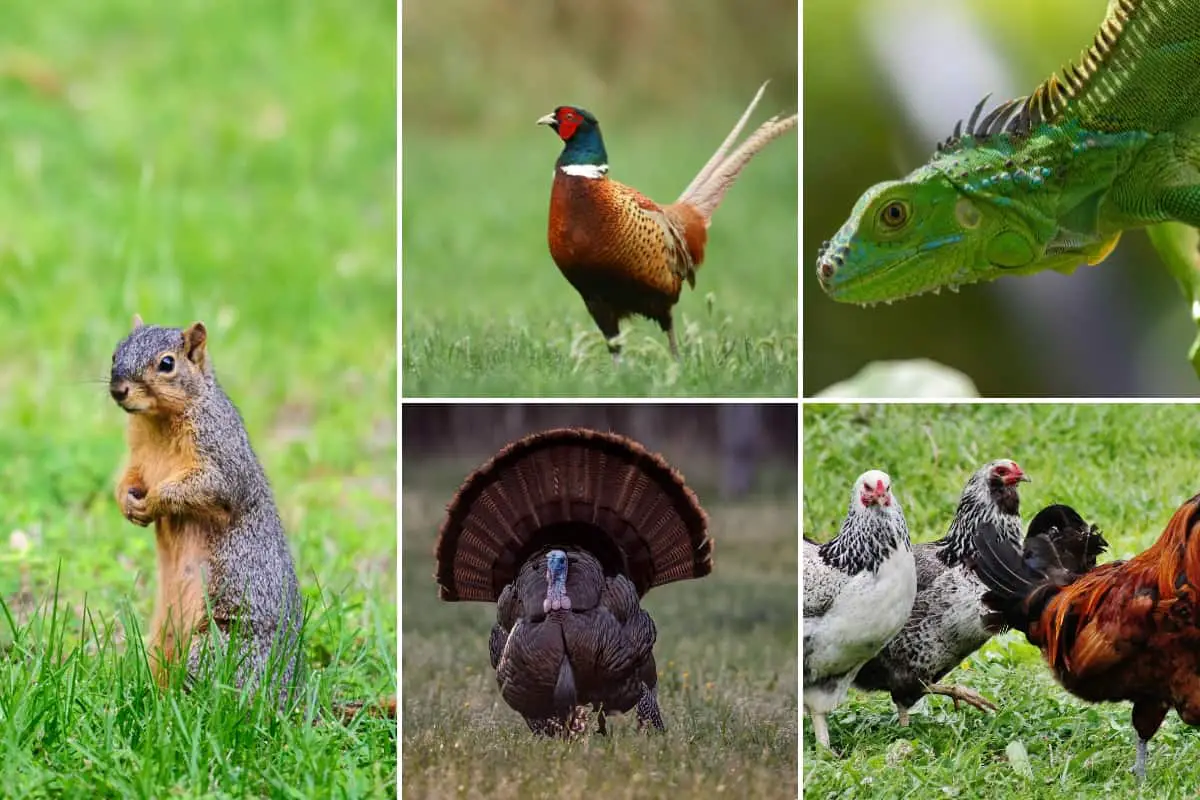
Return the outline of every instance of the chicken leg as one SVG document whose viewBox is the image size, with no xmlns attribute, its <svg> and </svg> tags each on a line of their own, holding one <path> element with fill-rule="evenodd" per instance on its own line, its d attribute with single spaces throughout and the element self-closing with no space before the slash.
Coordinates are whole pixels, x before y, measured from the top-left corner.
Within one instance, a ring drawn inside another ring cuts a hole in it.
<svg viewBox="0 0 1200 800">
<path fill-rule="evenodd" d="M 1135 762 L 1131 769 L 1139 785 L 1145 778 L 1148 743 L 1160 727 L 1168 711 L 1168 706 L 1162 703 L 1141 701 L 1134 703 L 1132 710 L 1132 722 L 1138 738 Z"/>
<path fill-rule="evenodd" d="M 811 714 L 810 718 L 812 721 L 814 733 L 818 743 L 826 749 L 830 749 L 830 742 L 826 719 L 824 714 Z"/>
<path fill-rule="evenodd" d="M 973 690 L 954 685 L 930 684 L 926 686 L 928 693 L 952 697 L 956 711 L 960 708 L 960 700 L 982 711 L 996 711 L 998 706 Z"/>
</svg>

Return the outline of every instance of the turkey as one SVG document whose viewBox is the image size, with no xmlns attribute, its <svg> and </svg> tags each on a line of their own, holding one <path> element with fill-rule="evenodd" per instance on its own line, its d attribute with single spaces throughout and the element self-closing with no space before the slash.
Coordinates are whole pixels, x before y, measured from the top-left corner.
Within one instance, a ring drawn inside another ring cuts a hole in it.
<svg viewBox="0 0 1200 800">
<path fill-rule="evenodd" d="M 849 509 L 838 536 L 822 545 L 805 537 L 803 545 L 803 703 L 812 720 L 817 741 L 828 750 L 830 743 L 825 716 L 843 701 L 858 670 L 894 636 L 907 619 L 916 593 L 916 576 L 910 538 L 901 507 L 892 494 L 890 476 L 876 469 L 859 476 L 852 488 Z"/>
<path fill-rule="evenodd" d="M 853 685 L 862 690 L 888 690 L 897 708 L 900 726 L 909 725 L 909 710 L 926 692 L 952 697 L 957 708 L 960 700 L 982 710 L 996 708 L 991 702 L 971 689 L 937 682 L 992 637 L 984 617 L 988 610 L 981 604 L 985 588 L 966 561 L 975 555 L 973 535 L 983 524 L 990 523 L 1017 550 L 1021 543 L 1018 485 L 1030 479 L 1015 461 L 1000 458 L 983 465 L 968 480 L 947 534 L 940 540 L 914 545 L 917 580 L 917 596 L 908 619 L 898 634 L 858 673 Z"/>
<path fill-rule="evenodd" d="M 639 727 L 665 728 L 657 700 L 657 675 L 653 651 L 657 629 L 639 601 L 652 587 L 711 573 L 713 542 L 707 533 L 707 516 L 682 476 L 657 455 L 623 436 L 584 429 L 557 429 L 534 434 L 509 445 L 468 477 L 450 504 L 436 544 L 437 580 L 441 600 L 497 602 L 497 621 L 490 636 L 490 657 L 503 700 L 523 717 L 534 734 L 565 736 L 585 730 L 589 706 L 597 712 L 599 732 L 606 733 L 605 715 L 635 709 Z"/>
</svg>

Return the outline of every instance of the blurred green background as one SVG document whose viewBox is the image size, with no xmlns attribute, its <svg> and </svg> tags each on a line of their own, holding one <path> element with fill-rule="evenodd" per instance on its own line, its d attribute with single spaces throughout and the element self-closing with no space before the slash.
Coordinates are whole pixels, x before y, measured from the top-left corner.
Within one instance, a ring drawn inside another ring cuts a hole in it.
<svg viewBox="0 0 1200 800">
<path fill-rule="evenodd" d="M 614 178 L 661 202 L 673 201 L 722 141 L 764 80 L 772 81 L 749 126 L 797 108 L 797 6 L 794 0 L 758 0 L 697 3 L 686 0 L 509 3 L 496 0 L 406 2 L 403 17 L 403 376 L 405 396 L 493 396 L 698 394 L 795 396 L 797 380 L 797 137 L 790 133 L 772 143 L 748 165 L 714 216 L 706 257 L 694 291 L 686 287 L 674 312 L 685 364 L 674 368 L 658 325 L 641 319 L 626 322 L 628 356 L 619 373 L 613 371 L 601 338 L 581 299 L 550 259 L 546 238 L 550 183 L 562 142 L 534 121 L 560 104 L 580 104 L 600 119 Z"/>
<path fill-rule="evenodd" d="M 959 295 L 926 296 L 868 309 L 833 302 L 822 292 L 815 278 L 816 249 L 842 225 L 859 195 L 873 183 L 897 178 L 928 160 L 937 142 L 990 91 L 994 102 L 1025 94 L 1089 45 L 1105 12 L 1105 0 L 809 0 L 804 5 L 804 229 L 800 263 L 804 284 L 804 392 L 808 397 L 876 360 L 928 357 L 965 372 L 985 395 L 1091 396 L 1195 394 L 1199 387 L 1185 356 L 1194 333 L 1183 297 L 1141 231 L 1126 233 L 1116 251 L 1098 268 L 1082 268 L 1071 276 L 1048 273 L 965 287 Z"/>
<path fill-rule="evenodd" d="M 61 567 L 61 608 L 111 621 L 126 601 L 144 625 L 154 604 L 155 534 L 123 520 L 112 493 L 125 453 L 126 418 L 106 392 L 110 355 L 137 311 L 149 322 L 181 327 L 199 318 L 209 326 L 209 350 L 218 376 L 240 411 L 275 491 L 306 599 L 323 622 L 309 632 L 310 662 L 342 691 L 364 699 L 395 691 L 396 185 L 396 10 L 390 2 L 217 4 L 202 1 L 106 0 L 57 4 L 7 4 L 0 18 L 0 344 L 0 593 L 19 626 L 50 598 Z M 277 741 L 268 754 L 244 754 L 282 786 L 318 779 L 387 789 L 395 767 L 333 757 L 333 774 Z M 53 771 L 60 755 L 78 764 L 89 733 L 77 729 L 63 752 L 41 738 L 0 740 L 0 762 Z M 116 753 L 118 772 L 154 768 L 186 781 L 186 764 L 175 773 L 164 731 L 156 765 L 130 764 L 140 754 Z M 352 667 L 330 660 L 339 650 L 326 613 L 332 606 L 351 646 Z M 356 745 L 376 759 L 390 737 L 383 726 Z M 304 745 L 345 754 L 328 729 Z M 21 686 L 21 666 L 14 661 L 4 686 Z M 63 785 L 25 770 L 23 779 L 44 786 Z M 0 620 L 0 649 L 9 644 L 9 627 Z M 0 728 L 10 711 L 0 700 Z"/>
</svg>

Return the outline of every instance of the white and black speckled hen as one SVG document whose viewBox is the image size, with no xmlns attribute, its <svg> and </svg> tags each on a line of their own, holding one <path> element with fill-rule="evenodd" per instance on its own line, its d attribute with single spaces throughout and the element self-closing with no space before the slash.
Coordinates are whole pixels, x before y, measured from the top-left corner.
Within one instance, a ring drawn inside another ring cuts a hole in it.
<svg viewBox="0 0 1200 800">
<path fill-rule="evenodd" d="M 874 469 L 857 478 L 852 489 L 849 511 L 836 538 L 822 544 L 803 538 L 803 703 L 811 718 L 818 743 L 830 747 L 826 716 L 843 701 L 858 670 L 894 636 L 907 619 L 915 597 L 917 581 L 910 538 L 901 507 L 892 494 L 889 476 Z"/>
<path fill-rule="evenodd" d="M 971 689 L 937 682 L 992 637 L 984 618 L 988 611 L 981 600 L 986 588 L 967 563 L 974 555 L 974 534 L 983 524 L 990 524 L 1020 552 L 1022 527 L 1019 512 L 1018 484 L 1029 479 L 1017 463 L 1007 458 L 988 462 L 971 476 L 965 487 L 948 533 L 940 540 L 913 545 L 917 578 L 917 595 L 909 617 L 897 635 L 857 674 L 854 684 L 859 689 L 889 691 L 897 707 L 901 727 L 909 724 L 908 710 L 925 694 L 941 694 L 979 708 L 995 710 L 994 704 Z"/>
</svg>

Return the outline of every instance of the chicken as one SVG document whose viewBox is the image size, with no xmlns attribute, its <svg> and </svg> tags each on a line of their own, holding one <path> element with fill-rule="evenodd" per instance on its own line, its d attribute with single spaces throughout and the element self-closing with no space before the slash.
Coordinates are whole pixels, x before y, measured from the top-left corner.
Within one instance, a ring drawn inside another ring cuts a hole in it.
<svg viewBox="0 0 1200 800">
<path fill-rule="evenodd" d="M 1132 723 L 1137 735 L 1137 750 L 1133 771 L 1140 781 L 1145 777 L 1147 745 L 1172 707 L 1188 725 L 1200 725 L 1200 611 L 1197 588 L 1200 584 L 1200 498 L 1198 494 L 1177 509 L 1154 546 L 1127 561 L 1110 562 L 1090 569 L 1088 563 L 1078 564 L 1051 543 L 1017 557 L 1003 545 L 996 531 L 985 526 L 976 535 L 977 556 L 974 570 L 989 588 L 983 600 L 1005 624 L 1026 634 L 1027 641 L 1039 648 L 1056 678 L 1067 691 L 1088 702 L 1132 701 Z"/>
<path fill-rule="evenodd" d="M 1081 574 L 1095 567 L 1099 556 L 1109 545 L 1098 529 L 1090 525 L 1070 506 L 1055 504 L 1042 509 L 1031 521 L 1027 530 L 1022 556 L 1026 562 L 1042 565 L 1071 574 Z M 1009 626 L 1001 613 L 989 608 L 984 615 L 984 626 L 995 635 L 1008 630 Z M 968 566 L 975 570 L 976 558 L 968 559 Z M 987 592 L 984 598 L 986 608 Z"/>
<path fill-rule="evenodd" d="M 987 641 L 992 634 L 985 628 L 981 598 L 986 588 L 963 561 L 973 553 L 972 535 L 982 524 L 992 524 L 1015 553 L 1019 550 L 1021 534 L 1017 485 L 1030 479 L 1015 461 L 1004 459 L 987 462 L 972 475 L 965 487 L 949 531 L 941 540 L 914 545 L 918 592 L 909 617 L 898 634 L 858 674 L 853 685 L 863 690 L 888 690 L 897 708 L 900 726 L 909 725 L 909 710 L 926 692 L 952 697 L 957 708 L 961 700 L 982 710 L 996 708 L 990 701 L 967 687 L 939 684 L 939 680 Z"/>
<path fill-rule="evenodd" d="M 916 594 L 916 576 L 910 538 L 901 507 L 892 494 L 890 477 L 884 472 L 872 470 L 861 475 L 853 484 L 849 509 L 838 536 L 822 545 L 804 537 L 803 552 L 803 703 L 812 720 L 817 741 L 826 748 L 831 746 L 825 717 L 843 701 L 857 672 L 904 624 Z"/>
</svg>

